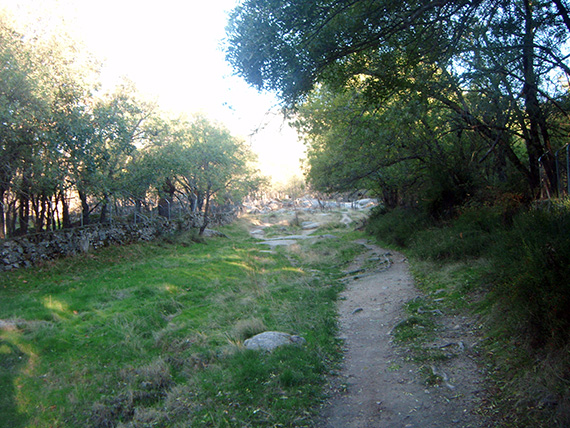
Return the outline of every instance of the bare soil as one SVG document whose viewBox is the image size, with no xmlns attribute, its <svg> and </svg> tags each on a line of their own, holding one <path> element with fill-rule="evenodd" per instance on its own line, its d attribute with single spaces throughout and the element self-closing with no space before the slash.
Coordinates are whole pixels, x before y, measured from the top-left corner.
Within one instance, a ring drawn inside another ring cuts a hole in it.
<svg viewBox="0 0 570 428">
<path fill-rule="evenodd" d="M 393 344 L 392 331 L 397 324 L 407 318 L 402 305 L 421 294 L 415 287 L 405 257 L 397 252 L 386 250 L 365 241 L 358 241 L 368 250 L 356 258 L 347 271 L 347 285 L 339 304 L 340 328 L 345 350 L 341 373 L 330 380 L 330 398 L 322 410 L 322 416 L 317 426 L 325 428 L 439 427 L 481 427 L 486 425 L 478 411 L 484 398 L 482 376 L 476 361 L 479 337 L 473 320 L 463 316 L 438 314 L 438 337 L 431 346 L 447 351 L 449 358 L 438 364 L 410 362 L 405 347 Z M 371 266 L 370 260 L 378 261 L 375 267 L 362 271 L 363 266 Z M 437 379 L 434 385 L 426 383 L 426 378 Z"/>
</svg>

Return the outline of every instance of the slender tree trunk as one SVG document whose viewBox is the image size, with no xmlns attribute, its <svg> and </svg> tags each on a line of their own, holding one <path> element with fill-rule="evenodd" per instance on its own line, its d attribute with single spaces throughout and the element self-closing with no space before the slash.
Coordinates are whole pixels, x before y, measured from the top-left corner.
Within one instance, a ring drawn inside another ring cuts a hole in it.
<svg viewBox="0 0 570 428">
<path fill-rule="evenodd" d="M 10 236 L 14 236 L 16 232 L 16 224 L 18 219 L 16 206 L 16 202 L 14 201 L 8 206 L 8 210 L 6 210 L 6 219 L 8 234 Z"/>
<path fill-rule="evenodd" d="M 209 219 L 209 212 L 210 200 L 211 196 L 208 191 L 206 194 L 204 207 L 203 218 L 203 222 L 201 227 L 200 228 L 199 233 L 200 237 L 204 232 L 208 225 Z"/>
<path fill-rule="evenodd" d="M 197 212 L 201 212 L 204 207 L 204 196 L 201 191 L 200 193 L 199 190 L 196 194 Z"/>
<path fill-rule="evenodd" d="M 197 196 L 195 192 L 192 192 L 190 198 L 190 208 L 191 212 L 196 212 L 197 210 Z"/>
<path fill-rule="evenodd" d="M 19 225 L 19 234 L 24 235 L 28 233 L 29 219 L 30 205 L 29 196 L 24 182 L 23 187 L 19 193 L 19 211 L 18 215 Z"/>
<path fill-rule="evenodd" d="M 6 214 L 4 206 L 4 199 L 5 191 L 2 187 L 2 189 L 0 189 L 0 239 L 3 239 L 7 237 L 6 222 Z"/>
<path fill-rule="evenodd" d="M 36 232 L 41 232 L 43 229 L 47 213 L 49 208 L 48 205 L 48 201 L 45 195 L 42 195 L 32 200 L 33 209 L 35 214 L 34 227 Z"/>
<path fill-rule="evenodd" d="M 90 208 L 87 200 L 87 196 L 85 192 L 80 190 L 78 190 L 78 192 L 80 199 L 82 210 L 82 224 L 84 225 L 88 225 L 90 220 L 89 215 L 89 210 Z"/>
<path fill-rule="evenodd" d="M 64 191 L 60 191 L 60 200 L 62 204 L 62 227 L 65 228 L 69 228 L 71 227 L 71 223 L 69 211 L 69 206 L 66 200 Z"/>
<path fill-rule="evenodd" d="M 529 0 L 524 0 L 525 14 L 525 33 L 523 43 L 523 53 L 522 62 L 524 77 L 523 91 L 525 99 L 525 108 L 529 123 L 529 131 L 526 143 L 531 179 L 531 187 L 537 191 L 541 186 L 540 167 L 541 162 L 544 167 L 546 174 L 548 190 L 552 193 L 557 187 L 552 154 L 550 151 L 550 140 L 546 121 L 538 99 L 537 81 L 534 66 L 534 27 L 532 6 Z"/>
<path fill-rule="evenodd" d="M 106 223 L 107 221 L 108 212 L 109 200 L 109 196 L 107 195 L 105 195 L 101 210 L 100 219 L 100 223 Z"/>
<path fill-rule="evenodd" d="M 553 0 L 553 1 L 557 8 L 558 12 L 558 13 L 562 18 L 569 32 L 570 32 L 570 18 L 568 12 L 568 11 L 564 5 L 561 0 Z"/>
<path fill-rule="evenodd" d="M 167 178 L 164 183 L 162 188 L 162 192 L 163 196 L 159 200 L 159 215 L 170 219 L 171 213 L 172 204 L 174 199 L 174 196 L 176 189 L 171 179 Z"/>
</svg>

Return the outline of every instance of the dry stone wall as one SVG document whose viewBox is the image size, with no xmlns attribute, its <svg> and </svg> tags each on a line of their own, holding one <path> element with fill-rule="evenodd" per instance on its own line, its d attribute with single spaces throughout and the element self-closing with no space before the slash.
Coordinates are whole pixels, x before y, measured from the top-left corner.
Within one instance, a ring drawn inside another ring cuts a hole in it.
<svg viewBox="0 0 570 428">
<path fill-rule="evenodd" d="M 0 241 L 0 271 L 6 271 L 34 265 L 38 263 L 62 257 L 80 254 L 109 245 L 122 245 L 142 241 L 150 241 L 160 236 L 172 234 L 197 228 L 201 225 L 202 219 L 200 215 L 188 215 L 182 218 L 170 221 L 161 217 L 142 223 L 134 224 L 130 223 L 96 224 L 77 228 L 60 230 L 28 235 Z M 236 217 L 232 212 L 223 214 L 217 214 L 209 220 L 209 224 L 213 226 L 230 223 Z"/>
</svg>

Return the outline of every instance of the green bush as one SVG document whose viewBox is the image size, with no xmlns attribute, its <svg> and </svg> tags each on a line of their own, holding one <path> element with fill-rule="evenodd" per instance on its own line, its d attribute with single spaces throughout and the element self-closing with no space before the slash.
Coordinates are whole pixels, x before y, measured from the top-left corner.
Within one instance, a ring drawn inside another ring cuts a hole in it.
<svg viewBox="0 0 570 428">
<path fill-rule="evenodd" d="M 404 208 L 397 208 L 388 212 L 381 208 L 372 213 L 367 226 L 367 231 L 388 245 L 394 245 L 400 247 L 408 247 L 412 239 L 417 232 L 426 228 L 430 223 L 429 218 L 418 209 Z"/>
<path fill-rule="evenodd" d="M 456 261 L 482 257 L 492 245 L 497 235 L 501 225 L 500 214 L 491 208 L 482 207 L 480 208 L 467 210 L 451 223 L 430 228 L 416 233 L 410 245 L 413 252 L 418 258 L 426 260 L 451 260 Z"/>
<path fill-rule="evenodd" d="M 558 347 L 568 343 L 570 338 L 570 211 L 562 207 L 549 210 L 533 210 L 514 216 L 512 229 L 504 233 L 495 248 L 493 256 L 495 283 L 495 295 L 499 303 L 509 314 L 509 318 L 522 328 L 530 344 L 534 347 L 549 345 Z"/>
</svg>

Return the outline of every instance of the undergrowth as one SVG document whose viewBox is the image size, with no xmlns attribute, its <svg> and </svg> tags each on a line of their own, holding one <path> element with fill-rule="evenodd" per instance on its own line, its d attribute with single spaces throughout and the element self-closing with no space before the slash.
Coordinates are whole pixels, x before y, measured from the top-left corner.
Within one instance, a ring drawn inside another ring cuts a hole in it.
<svg viewBox="0 0 570 428">
<path fill-rule="evenodd" d="M 454 218 L 444 221 L 431 219 L 420 211 L 399 209 L 389 212 L 380 211 L 371 217 L 368 229 L 383 243 L 403 250 L 412 260 L 416 277 L 428 300 L 420 303 L 428 308 L 439 288 L 446 298 L 438 300 L 437 308 L 446 303 L 446 310 L 468 310 L 485 324 L 486 338 L 484 342 L 486 358 L 481 363 L 487 368 L 489 389 L 488 408 L 482 410 L 494 417 L 498 426 L 524 426 L 549 427 L 570 425 L 570 242 L 570 210 L 563 201 L 559 204 L 522 209 L 517 212 L 500 206 L 467 208 Z M 396 329 L 395 337 L 400 340 L 406 334 L 415 360 L 421 359 L 423 354 L 430 358 L 424 345 L 433 329 L 424 314 L 418 314 L 408 303 L 409 318 Z"/>
</svg>

